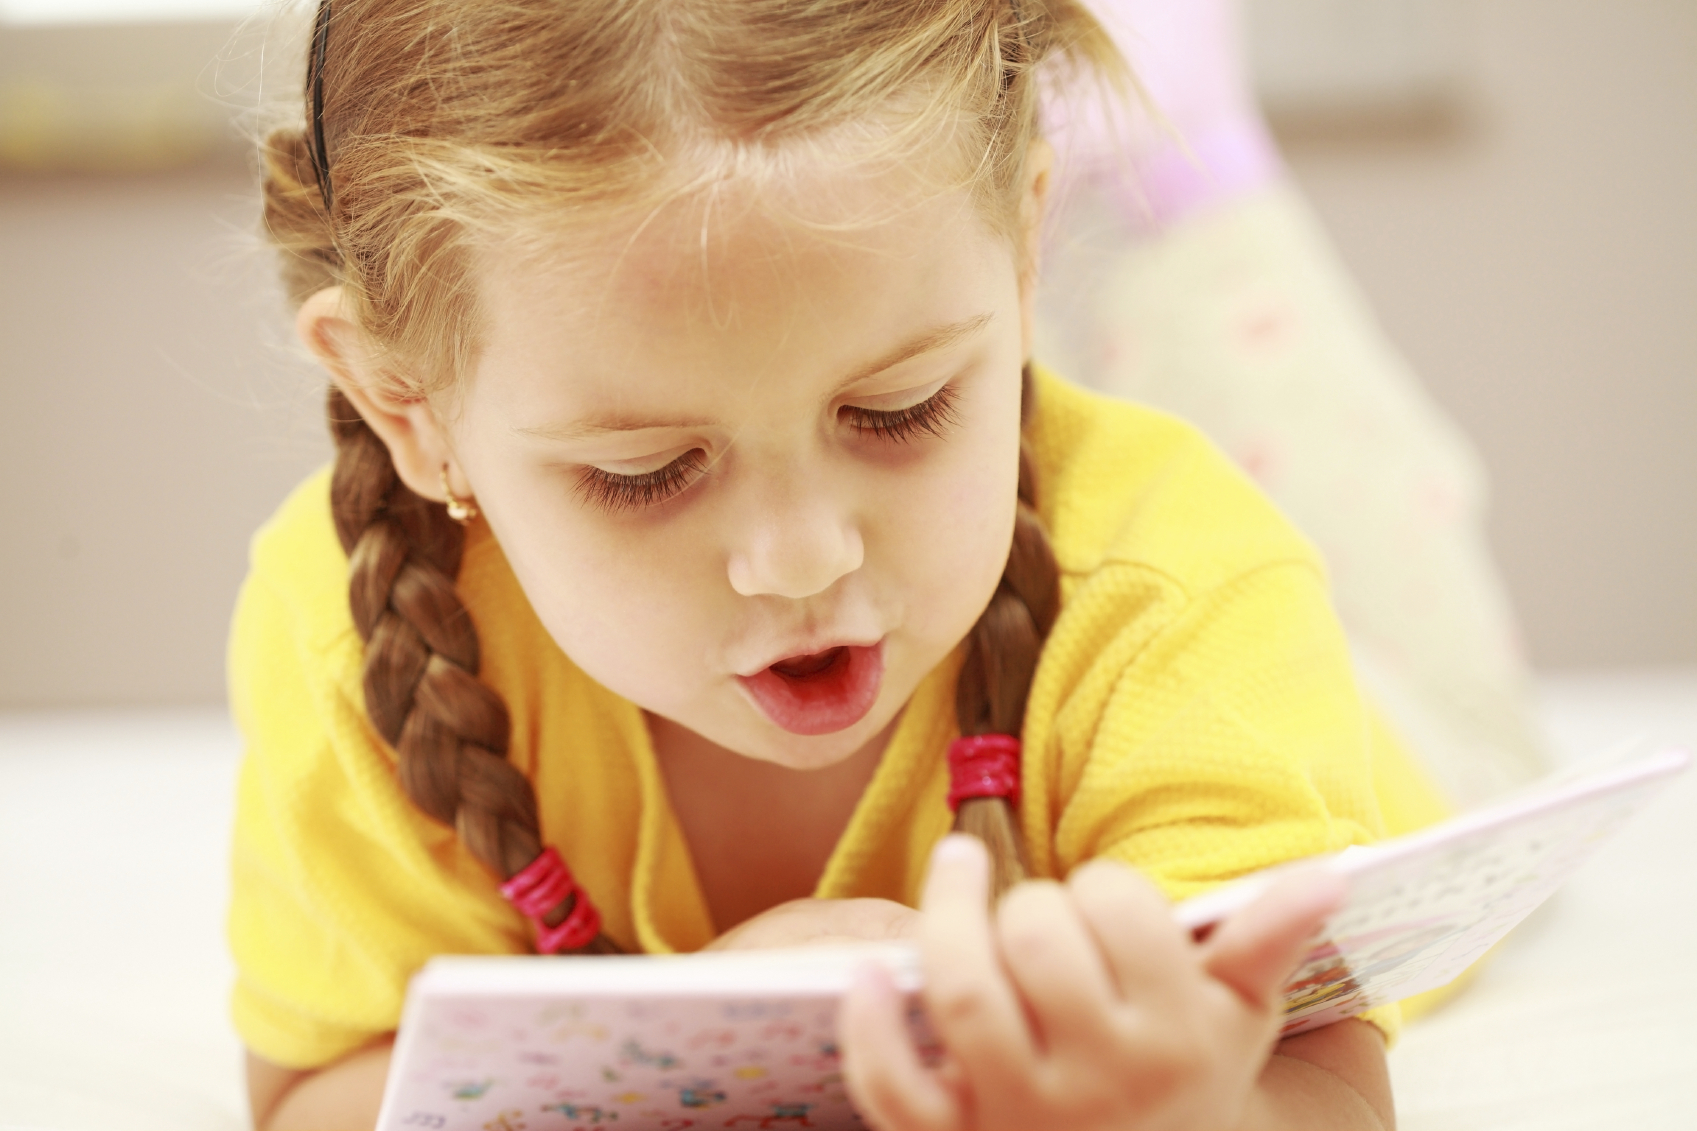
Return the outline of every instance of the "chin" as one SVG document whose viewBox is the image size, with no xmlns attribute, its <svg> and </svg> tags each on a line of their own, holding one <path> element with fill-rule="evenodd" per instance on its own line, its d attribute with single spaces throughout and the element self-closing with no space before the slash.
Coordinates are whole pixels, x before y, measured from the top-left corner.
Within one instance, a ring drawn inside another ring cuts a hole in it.
<svg viewBox="0 0 1697 1131">
<path fill-rule="evenodd" d="M 757 725 L 762 733 L 747 745 L 732 745 L 727 747 L 745 756 L 801 771 L 822 770 L 841 763 L 858 753 L 890 726 L 897 712 L 874 710 L 866 718 L 840 731 L 820 735 L 806 736 L 791 734 L 760 716 Z"/>
</svg>

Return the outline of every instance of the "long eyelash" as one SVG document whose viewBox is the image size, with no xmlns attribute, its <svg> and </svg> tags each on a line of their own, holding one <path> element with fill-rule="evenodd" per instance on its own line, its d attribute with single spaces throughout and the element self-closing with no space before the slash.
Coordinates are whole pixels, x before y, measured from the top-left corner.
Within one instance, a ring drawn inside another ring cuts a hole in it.
<svg viewBox="0 0 1697 1131">
<path fill-rule="evenodd" d="M 589 504 L 608 511 L 632 510 L 655 505 L 683 492 L 707 468 L 705 454 L 696 448 L 661 468 L 637 475 L 620 475 L 589 466 L 581 473 L 577 487 L 580 496 Z M 846 405 L 840 411 L 853 428 L 886 441 L 903 443 L 925 436 L 942 436 L 956 421 L 957 390 L 951 385 L 945 385 L 924 402 L 895 411 L 881 411 Z"/>
<path fill-rule="evenodd" d="M 846 405 L 840 411 L 853 428 L 884 440 L 903 443 L 925 436 L 941 437 L 957 420 L 956 410 L 958 393 L 953 384 L 942 387 L 927 400 L 900 410 L 881 411 Z"/>
<path fill-rule="evenodd" d="M 577 487 L 580 497 L 589 504 L 608 511 L 630 510 L 658 504 L 678 494 L 695 482 L 696 477 L 707 470 L 705 453 L 698 449 L 693 449 L 661 468 L 637 475 L 620 475 L 592 467 L 585 468 L 580 475 Z"/>
</svg>

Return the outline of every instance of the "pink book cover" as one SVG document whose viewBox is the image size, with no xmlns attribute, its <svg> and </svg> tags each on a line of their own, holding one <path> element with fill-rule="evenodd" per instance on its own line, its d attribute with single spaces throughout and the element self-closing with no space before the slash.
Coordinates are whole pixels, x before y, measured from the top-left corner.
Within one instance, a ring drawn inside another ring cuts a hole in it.
<svg viewBox="0 0 1697 1131">
<path fill-rule="evenodd" d="M 914 1038 L 926 1045 L 917 954 L 908 946 L 880 945 L 652 957 L 447 957 L 431 960 L 410 985 L 379 1122 L 379 1131 L 568 1131 L 572 1129 L 853 1128 L 862 1126 L 844 1091 L 835 1034 L 836 1004 L 861 962 L 884 962 L 912 997 Z M 1286 987 L 1284 1034 L 1299 1033 L 1444 984 L 1456 977 L 1544 900 L 1598 846 L 1690 761 L 1682 751 L 1664 750 L 1562 775 L 1493 806 L 1402 838 L 1320 859 L 1348 880 L 1350 892 Z M 1251 900 L 1280 868 L 1231 883 L 1175 906 L 1178 922 L 1200 933 Z"/>
</svg>

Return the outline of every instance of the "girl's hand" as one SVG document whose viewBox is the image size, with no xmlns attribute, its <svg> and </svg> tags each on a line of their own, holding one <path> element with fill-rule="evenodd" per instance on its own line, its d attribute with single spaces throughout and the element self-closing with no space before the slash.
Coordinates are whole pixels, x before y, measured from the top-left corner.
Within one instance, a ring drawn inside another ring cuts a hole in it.
<svg viewBox="0 0 1697 1131">
<path fill-rule="evenodd" d="M 1313 934 L 1342 897 L 1342 881 L 1318 872 L 1290 878 L 1221 926 L 1201 945 L 1174 921 L 1165 896 L 1129 867 L 1102 860 L 1078 868 L 1067 883 L 1031 882 L 1009 891 L 992 916 L 987 909 L 988 860 L 979 841 L 950 835 L 935 850 L 923 900 L 924 1001 L 933 1030 L 946 1050 L 941 1065 L 926 1068 L 908 1035 L 900 996 L 886 973 L 869 966 L 846 999 L 841 1023 L 847 1085 L 860 1112 L 877 1128 L 952 1131 L 959 1129 L 1233 1128 L 1267 1105 L 1250 1103 L 1277 1036 L 1281 987 Z"/>
<path fill-rule="evenodd" d="M 913 908 L 888 900 L 864 898 L 843 900 L 803 899 L 783 903 L 747 920 L 716 938 L 706 949 L 759 949 L 871 941 L 887 941 L 917 938 L 921 916 Z"/>
</svg>

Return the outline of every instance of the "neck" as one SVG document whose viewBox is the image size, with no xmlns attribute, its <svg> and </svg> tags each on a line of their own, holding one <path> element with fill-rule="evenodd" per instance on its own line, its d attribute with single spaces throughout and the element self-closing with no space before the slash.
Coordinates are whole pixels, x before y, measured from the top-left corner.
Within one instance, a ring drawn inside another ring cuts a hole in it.
<svg viewBox="0 0 1697 1131">
<path fill-rule="evenodd" d="M 716 928 L 720 932 L 783 902 L 811 896 L 861 797 L 877 769 L 900 717 L 849 757 L 821 769 L 799 770 L 737 754 L 670 720 L 648 714 L 647 720 L 659 767 Z"/>
</svg>

